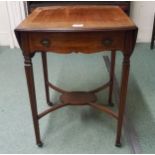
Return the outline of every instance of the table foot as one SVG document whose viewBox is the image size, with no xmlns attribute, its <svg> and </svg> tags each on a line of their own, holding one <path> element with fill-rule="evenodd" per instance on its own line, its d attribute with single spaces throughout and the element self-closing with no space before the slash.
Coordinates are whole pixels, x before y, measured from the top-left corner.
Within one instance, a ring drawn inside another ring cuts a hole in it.
<svg viewBox="0 0 155 155">
<path fill-rule="evenodd" d="M 53 106 L 53 103 L 51 102 L 47 102 L 47 103 L 49 106 Z"/>
<path fill-rule="evenodd" d="M 111 108 L 112 106 L 113 108 L 114 104 L 113 102 L 109 102 L 108 104 Z"/>
<path fill-rule="evenodd" d="M 42 142 L 38 142 L 40 143 L 37 143 L 38 147 L 43 147 L 43 143 Z"/>
<path fill-rule="evenodd" d="M 122 146 L 120 142 L 116 142 L 115 146 L 117 147 L 121 147 Z"/>
</svg>

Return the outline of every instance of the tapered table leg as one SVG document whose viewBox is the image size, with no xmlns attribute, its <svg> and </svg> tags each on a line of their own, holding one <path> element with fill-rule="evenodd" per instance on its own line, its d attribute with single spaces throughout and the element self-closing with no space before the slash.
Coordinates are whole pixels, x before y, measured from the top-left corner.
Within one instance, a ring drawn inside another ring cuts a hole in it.
<svg viewBox="0 0 155 155">
<path fill-rule="evenodd" d="M 48 81 L 48 74 L 47 63 L 47 59 L 46 52 L 42 52 L 41 55 L 42 53 L 42 63 L 43 67 L 44 81 L 45 86 L 46 100 L 49 106 L 52 106 L 53 104 L 50 100 L 49 90 Z"/>
<path fill-rule="evenodd" d="M 29 56 L 24 56 L 25 60 L 25 70 L 27 81 L 29 96 L 31 108 L 33 120 L 35 134 L 36 138 L 36 142 L 39 147 L 41 147 L 43 145 L 40 139 L 40 133 L 39 124 L 38 115 L 37 108 L 36 97 L 35 90 L 34 81 L 33 72 L 33 68 L 31 60 L 31 57 Z"/>
<path fill-rule="evenodd" d="M 109 95 L 108 102 L 110 106 L 113 106 L 114 105 L 112 101 L 113 86 L 114 78 L 115 65 L 115 61 L 116 53 L 115 51 L 111 51 L 111 57 L 110 70 L 110 82 Z"/>
<path fill-rule="evenodd" d="M 116 142 L 116 146 L 120 147 L 121 146 L 121 142 L 120 141 L 122 128 L 123 120 L 124 113 L 125 109 L 126 97 L 127 93 L 128 79 L 129 74 L 130 62 L 130 57 L 131 56 L 127 55 L 124 54 L 122 71 L 121 87 L 120 94 L 120 100 L 119 107 L 118 118 L 117 131 Z"/>
</svg>

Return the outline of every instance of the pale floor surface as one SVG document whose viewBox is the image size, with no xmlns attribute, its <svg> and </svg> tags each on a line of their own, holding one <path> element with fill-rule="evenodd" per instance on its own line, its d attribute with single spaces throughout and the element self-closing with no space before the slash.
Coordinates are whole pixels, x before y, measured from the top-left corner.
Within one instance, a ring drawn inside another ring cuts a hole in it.
<svg viewBox="0 0 155 155">
<path fill-rule="evenodd" d="M 131 147 L 123 132 L 122 140 L 123 144 L 123 148 L 118 148 L 114 147 L 116 126 L 116 121 L 104 114 L 89 107 L 66 107 L 52 113 L 41 119 L 40 123 L 41 129 L 42 140 L 44 143 L 44 148 L 39 148 L 35 145 L 33 129 L 25 76 L 21 51 L 18 49 L 10 49 L 6 47 L 0 47 L 0 132 L 0 153 L 132 153 Z M 149 44 L 137 44 L 133 55 L 131 59 L 131 68 L 127 101 L 127 109 L 126 114 L 136 130 L 137 137 L 142 153 L 155 153 L 155 131 L 155 66 L 155 50 L 149 51 Z M 103 53 L 97 53 L 99 54 L 90 55 L 76 54 L 66 55 L 48 54 L 49 70 L 49 79 L 55 84 L 68 90 L 88 90 L 93 88 L 108 80 L 108 73 L 102 57 Z M 37 97 L 39 112 L 48 107 L 45 101 L 44 87 L 40 54 L 36 54 L 34 60 L 34 70 L 35 76 Z M 116 67 L 117 79 L 120 79 L 121 67 L 121 60 L 122 56 L 119 52 L 117 55 L 117 63 Z M 105 90 L 98 95 L 99 101 L 106 104 L 108 92 Z M 59 95 L 51 90 L 51 100 L 57 103 Z"/>
</svg>

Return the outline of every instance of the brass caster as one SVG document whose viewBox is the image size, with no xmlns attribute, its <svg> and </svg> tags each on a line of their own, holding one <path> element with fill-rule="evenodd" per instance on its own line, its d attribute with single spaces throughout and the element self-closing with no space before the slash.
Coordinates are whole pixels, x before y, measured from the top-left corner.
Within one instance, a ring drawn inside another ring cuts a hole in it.
<svg viewBox="0 0 155 155">
<path fill-rule="evenodd" d="M 42 144 L 44 143 L 41 142 L 37 143 L 38 147 L 40 147 L 40 148 L 44 145 Z"/>
<path fill-rule="evenodd" d="M 122 146 L 120 142 L 118 143 L 117 141 L 115 145 L 117 147 L 121 147 Z"/>
<path fill-rule="evenodd" d="M 114 103 L 113 102 L 109 102 L 109 104 L 108 105 L 112 107 L 114 106 Z"/>
<path fill-rule="evenodd" d="M 51 102 L 47 102 L 47 103 L 49 106 L 53 106 L 53 103 Z"/>
</svg>

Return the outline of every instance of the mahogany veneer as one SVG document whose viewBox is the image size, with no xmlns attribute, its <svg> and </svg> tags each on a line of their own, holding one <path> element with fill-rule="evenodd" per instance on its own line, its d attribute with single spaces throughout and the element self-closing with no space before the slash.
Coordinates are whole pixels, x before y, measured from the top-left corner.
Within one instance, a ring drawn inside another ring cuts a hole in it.
<svg viewBox="0 0 155 155">
<path fill-rule="evenodd" d="M 135 45 L 138 29 L 131 19 L 117 6 L 58 6 L 56 7 L 52 7 L 38 8 L 31 13 L 15 30 L 16 35 L 20 46 L 22 50 L 25 61 L 25 72 L 26 74 L 30 101 L 36 138 L 36 142 L 38 146 L 42 146 L 39 129 L 39 119 L 51 112 L 62 107 L 69 105 L 88 105 L 98 109 L 101 111 L 105 112 L 113 117 L 117 120 L 117 124 L 116 147 L 121 145 L 120 141 L 126 97 L 130 62 L 130 57 L 133 51 Z M 49 82 L 48 77 L 46 52 L 65 53 L 80 52 L 84 54 L 90 54 L 102 51 L 111 51 L 111 63 L 110 78 L 108 82 L 98 88 L 96 88 L 87 92 L 69 92 L 58 87 Z M 116 51 L 121 50 L 123 55 L 122 74 L 119 106 L 117 114 L 101 104 L 97 103 L 96 93 L 106 88 L 109 88 L 109 95 L 108 102 L 110 106 L 113 106 L 112 101 L 113 83 L 114 77 L 115 61 Z M 45 83 L 46 98 L 47 102 L 51 107 L 38 115 L 33 72 L 32 62 L 31 60 L 36 52 L 41 52 L 42 58 Z M 60 99 L 63 103 L 54 104 L 50 101 L 49 92 L 49 87 L 61 93 Z"/>
</svg>

